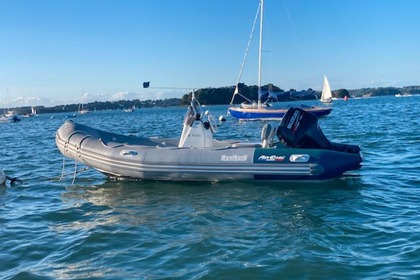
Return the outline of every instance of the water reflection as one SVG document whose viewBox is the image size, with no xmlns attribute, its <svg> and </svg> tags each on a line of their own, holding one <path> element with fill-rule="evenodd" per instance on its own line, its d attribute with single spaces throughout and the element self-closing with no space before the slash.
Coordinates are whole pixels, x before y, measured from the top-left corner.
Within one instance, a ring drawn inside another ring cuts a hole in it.
<svg viewBox="0 0 420 280">
<path fill-rule="evenodd" d="M 70 186 L 61 194 L 65 207 L 62 212 L 80 213 L 72 217 L 65 217 L 65 222 L 54 225 L 57 231 L 82 229 L 91 230 L 99 227 L 116 225 L 120 228 L 133 227 L 144 227 L 157 233 L 162 232 L 166 234 L 175 235 L 188 231 L 201 236 L 216 236 L 224 232 L 228 236 L 237 236 L 233 232 L 240 228 L 256 239 L 271 233 L 277 238 L 288 238 L 292 235 L 308 233 L 323 224 L 328 214 L 319 214 L 325 209 L 342 209 L 359 204 L 361 184 L 359 178 L 342 178 L 333 181 L 308 185 L 303 183 L 288 183 L 282 184 L 265 182 L 260 184 L 242 183 L 186 183 L 164 182 L 108 182 L 95 186 Z"/>
</svg>

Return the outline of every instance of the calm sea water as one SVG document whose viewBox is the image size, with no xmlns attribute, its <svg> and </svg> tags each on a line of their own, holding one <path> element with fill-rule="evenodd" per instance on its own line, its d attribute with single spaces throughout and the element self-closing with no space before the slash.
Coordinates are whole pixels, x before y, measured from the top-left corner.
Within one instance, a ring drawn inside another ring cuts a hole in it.
<svg viewBox="0 0 420 280">
<path fill-rule="evenodd" d="M 388 97 L 334 102 L 332 115 L 320 120 L 320 125 L 329 140 L 361 145 L 365 159 L 362 169 L 332 181 L 320 183 L 214 183 L 132 182 L 112 182 L 98 172 L 90 169 L 79 174 L 73 184 L 73 170 L 83 168 L 68 160 L 64 161 L 64 178 L 59 182 L 63 167 L 63 159 L 54 142 L 55 131 L 65 121 L 65 115 L 42 115 L 32 118 L 23 118 L 21 123 L 0 125 L 0 167 L 10 175 L 22 179 L 24 183 L 9 187 L 0 187 L 0 279 L 9 279 L 228 279 L 420 279 L 420 126 L 419 119 L 420 97 Z M 157 108 L 153 109 L 140 109 L 133 113 L 116 112 L 96 112 L 74 119 L 79 122 L 115 132 L 151 136 L 179 136 L 185 108 Z M 258 139 L 263 122 L 240 122 L 230 118 L 220 127 L 217 138 L 229 138 Z M 208 107 L 216 116 L 226 113 L 226 106 Z"/>
</svg>

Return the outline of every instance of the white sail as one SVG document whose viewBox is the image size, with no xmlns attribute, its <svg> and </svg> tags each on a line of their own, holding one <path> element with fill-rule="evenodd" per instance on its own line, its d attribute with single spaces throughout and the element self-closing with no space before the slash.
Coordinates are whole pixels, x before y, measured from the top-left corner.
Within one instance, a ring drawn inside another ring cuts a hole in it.
<svg viewBox="0 0 420 280">
<path fill-rule="evenodd" d="M 329 83 L 326 76 L 324 76 L 324 81 L 323 88 L 321 96 L 320 101 L 326 103 L 331 103 L 332 101 L 332 95 Z"/>
</svg>

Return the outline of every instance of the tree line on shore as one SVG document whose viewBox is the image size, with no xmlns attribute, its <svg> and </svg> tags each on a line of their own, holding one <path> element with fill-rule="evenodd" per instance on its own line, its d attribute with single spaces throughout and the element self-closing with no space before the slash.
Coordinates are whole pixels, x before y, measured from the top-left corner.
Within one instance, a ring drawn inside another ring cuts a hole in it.
<svg viewBox="0 0 420 280">
<path fill-rule="evenodd" d="M 90 111 L 103 110 L 122 110 L 126 108 L 142 108 L 183 106 L 188 105 L 191 99 L 192 92 L 182 96 L 182 98 L 175 98 L 143 101 L 138 99 L 132 100 L 109 101 L 101 102 L 97 101 L 85 104 L 84 107 Z M 334 98 L 355 97 L 369 97 L 393 95 L 399 94 L 404 95 L 411 95 L 420 94 L 420 86 L 409 86 L 400 88 L 392 87 L 366 88 L 350 90 L 344 89 L 333 90 L 332 94 Z M 310 89 L 299 91 L 292 89 L 285 91 L 273 85 L 269 84 L 262 87 L 262 101 L 275 97 L 279 101 L 312 100 L 319 99 L 321 92 Z M 199 89 L 195 91 L 195 96 L 201 104 L 210 105 L 223 105 L 230 104 L 235 90 L 235 85 L 230 87 L 208 88 Z M 59 105 L 50 107 L 40 106 L 36 106 L 37 113 L 51 113 L 74 112 L 78 111 L 79 104 L 71 104 L 67 105 Z M 258 87 L 254 85 L 247 86 L 242 84 L 240 90 L 240 94 L 251 100 L 258 100 Z M 27 107 L 9 108 L 23 115 L 31 112 L 31 106 L 25 106 Z M 234 98 L 234 103 L 240 103 L 244 101 L 240 96 Z"/>
</svg>

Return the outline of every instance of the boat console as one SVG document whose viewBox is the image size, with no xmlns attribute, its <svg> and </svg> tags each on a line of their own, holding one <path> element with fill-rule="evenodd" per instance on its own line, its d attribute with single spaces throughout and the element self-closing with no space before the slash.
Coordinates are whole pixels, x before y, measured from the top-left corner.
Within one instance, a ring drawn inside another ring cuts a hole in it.
<svg viewBox="0 0 420 280">
<path fill-rule="evenodd" d="M 188 109 L 184 118 L 182 134 L 179 142 L 178 147 L 208 148 L 213 146 L 213 134 L 216 130 L 216 124 L 214 120 L 207 110 L 204 115 L 203 115 L 200 103 L 195 97 L 193 92 L 191 103 Z"/>
</svg>

